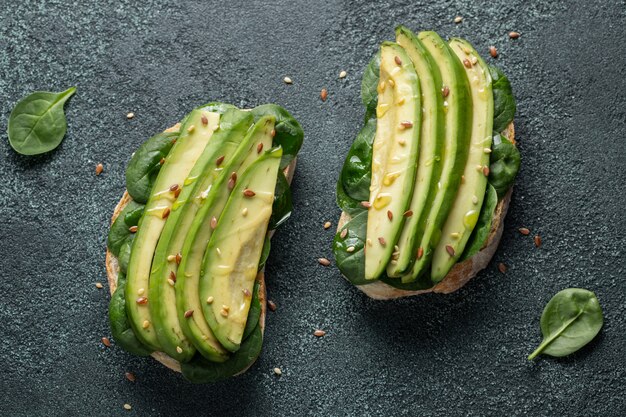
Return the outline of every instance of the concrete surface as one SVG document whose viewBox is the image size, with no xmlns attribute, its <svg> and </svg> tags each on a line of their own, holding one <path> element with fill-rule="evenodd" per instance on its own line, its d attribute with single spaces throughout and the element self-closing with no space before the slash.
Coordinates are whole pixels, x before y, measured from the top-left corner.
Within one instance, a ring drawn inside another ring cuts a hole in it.
<svg viewBox="0 0 626 417">
<path fill-rule="evenodd" d="M 67 107 L 69 133 L 58 150 L 36 158 L 14 154 L 3 132 L 0 142 L 1 214 L 0 258 L 4 263 L 0 276 L 0 414 L 4 416 L 60 416 L 343 415 L 366 416 L 626 416 L 626 320 L 625 255 L 624 251 L 626 172 L 623 27 L 626 23 L 624 2 L 566 2 L 510 0 L 369 2 L 345 1 L 128 1 L 6 1 L 0 11 L 0 131 L 5 132 L 9 112 L 19 99 L 35 89 L 59 91 L 76 84 L 78 91 Z M 287 226 L 277 234 L 268 266 L 269 296 L 279 307 L 269 315 L 264 351 L 256 365 L 243 377 L 208 386 L 193 386 L 150 359 L 134 358 L 117 348 L 104 348 L 99 339 L 109 333 L 106 315 L 109 296 L 93 284 L 105 280 L 104 252 L 110 214 L 124 188 L 123 173 L 131 153 L 150 135 L 176 122 L 196 105 L 217 99 L 245 107 L 275 101 L 293 112 L 307 132 L 294 184 L 295 213 Z M 492 44 L 501 52 L 497 62 L 511 78 L 518 101 L 516 128 L 523 162 L 501 246 L 489 267 L 461 291 L 450 296 L 432 295 L 393 302 L 372 302 L 342 279 L 335 268 L 318 266 L 316 257 L 329 256 L 332 233 L 321 228 L 325 220 L 336 222 L 339 212 L 334 203 L 334 184 L 347 149 L 360 126 L 363 113 L 359 98 L 361 72 L 380 41 L 392 38 L 394 25 L 402 23 L 416 30 L 434 29 L 444 36 L 466 36 L 484 55 Z M 539 318 L 545 303 L 559 290 L 573 285 L 595 290 L 605 312 L 605 325 L 598 339 L 568 359 L 525 360 L 540 341 Z M 523 225 L 544 237 L 541 249 L 515 231 Z M 311 334 L 317 327 L 328 331 L 320 340 Z M 330 92 L 327 103 L 318 98 L 323 86 Z M 93 167 L 103 162 L 104 173 L 96 178 Z M 137 374 L 134 384 L 124 378 L 125 370 Z M 508 264 L 507 274 L 498 273 L 497 262 Z M 510 29 L 522 33 L 518 40 L 508 39 Z M 281 378 L 272 374 L 274 366 L 283 369 Z M 294 85 L 284 85 L 283 76 L 291 76 Z M 465 17 L 461 24 L 452 23 L 456 14 Z M 125 120 L 128 111 L 136 112 L 134 120 Z"/>
</svg>

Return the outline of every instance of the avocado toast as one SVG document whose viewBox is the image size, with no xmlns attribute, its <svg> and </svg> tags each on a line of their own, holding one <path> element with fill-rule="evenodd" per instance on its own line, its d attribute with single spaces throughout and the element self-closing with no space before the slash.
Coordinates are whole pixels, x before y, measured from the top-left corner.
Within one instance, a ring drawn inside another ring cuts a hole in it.
<svg viewBox="0 0 626 417">
<path fill-rule="evenodd" d="M 269 241 L 274 230 L 288 218 L 292 207 L 289 187 L 303 136 L 301 126 L 287 111 L 276 105 L 263 105 L 248 111 L 220 103 L 211 103 L 195 109 L 178 124 L 146 141 L 133 155 L 126 171 L 127 189 L 114 211 L 107 247 L 106 265 L 112 296 L 109 315 L 113 336 L 118 345 L 133 354 L 153 357 L 193 382 L 210 382 L 243 372 L 254 362 L 261 349 L 265 319 L 265 288 L 263 268 L 269 252 Z"/>
<path fill-rule="evenodd" d="M 396 42 L 384 42 L 366 69 L 362 83 L 362 101 L 366 108 L 365 125 L 355 140 L 346 158 L 337 187 L 337 202 L 342 211 L 333 245 L 336 262 L 344 277 L 372 298 L 387 299 L 432 292 L 450 293 L 461 287 L 487 265 L 498 245 L 515 178 L 520 164 L 519 152 L 515 146 L 513 120 L 515 104 L 509 81 L 498 68 L 487 65 L 469 42 L 456 38 L 446 42 L 435 32 L 427 31 L 416 34 L 401 25 L 396 30 Z M 420 115 L 411 117 L 416 107 Z"/>
</svg>

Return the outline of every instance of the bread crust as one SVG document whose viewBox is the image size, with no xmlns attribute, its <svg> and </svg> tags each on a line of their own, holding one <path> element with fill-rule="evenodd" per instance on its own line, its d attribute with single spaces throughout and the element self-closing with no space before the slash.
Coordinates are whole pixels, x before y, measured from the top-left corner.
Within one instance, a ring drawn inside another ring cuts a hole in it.
<svg viewBox="0 0 626 417">
<path fill-rule="evenodd" d="M 459 289 L 476 276 L 478 272 L 486 267 L 497 250 L 503 231 L 504 223 L 513 191 L 512 187 L 496 207 L 491 228 L 486 242 L 479 252 L 462 262 L 456 263 L 443 280 L 430 289 L 412 291 L 395 288 L 381 281 L 375 281 L 370 284 L 355 286 L 371 298 L 379 300 L 387 300 L 412 296 L 431 292 L 449 294 Z M 515 145 L 515 133 L 513 121 L 502 134 Z M 337 232 L 352 218 L 348 213 L 342 211 L 338 224 Z"/>
<path fill-rule="evenodd" d="M 117 282 L 119 271 L 119 266 L 117 258 L 107 248 L 105 261 L 110 294 L 112 295 L 117 287 Z M 261 308 L 259 323 L 262 333 L 264 333 L 266 312 L 267 312 L 267 290 L 266 290 L 264 269 L 257 274 L 256 280 L 259 284 L 259 291 L 258 291 Z M 156 360 L 172 370 L 177 372 L 181 372 L 181 366 L 179 362 L 162 352 L 154 352 L 150 355 Z M 126 190 L 115 208 L 111 220 L 111 225 L 113 223 L 125 207 L 132 199 Z M 296 164 L 296 158 L 283 170 L 288 183 L 291 184 L 295 170 Z M 179 131 L 180 123 L 165 130 L 165 132 Z M 256 362 L 256 357 L 247 367 L 236 375 L 244 373 Z M 272 230 L 270 237 L 274 234 Z"/>
</svg>

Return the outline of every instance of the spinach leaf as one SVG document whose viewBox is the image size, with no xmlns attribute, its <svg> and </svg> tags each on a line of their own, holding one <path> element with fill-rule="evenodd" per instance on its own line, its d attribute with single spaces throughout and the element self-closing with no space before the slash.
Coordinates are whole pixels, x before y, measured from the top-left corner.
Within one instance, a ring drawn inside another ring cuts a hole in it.
<svg viewBox="0 0 626 417">
<path fill-rule="evenodd" d="M 374 282 L 374 280 L 365 280 L 365 250 L 364 252 L 368 212 L 364 210 L 354 217 L 342 227 L 340 231 L 335 236 L 333 242 L 333 250 L 337 266 L 343 275 L 354 285 L 362 285 Z M 344 230 L 348 230 L 344 238 L 340 236 Z M 348 252 L 348 248 L 352 248 L 352 252 Z"/>
<path fill-rule="evenodd" d="M 135 234 L 130 234 L 122 243 L 119 250 L 118 261 L 119 267 L 121 273 L 126 274 L 132 248 L 132 244 L 135 238 Z"/>
<path fill-rule="evenodd" d="M 264 268 L 270 253 L 271 247 L 271 240 L 269 234 L 267 234 L 265 238 L 264 244 L 262 250 L 261 257 L 259 262 L 258 271 L 260 271 Z"/>
<path fill-rule="evenodd" d="M 222 363 L 211 362 L 202 357 L 200 354 L 196 354 L 193 359 L 189 362 L 181 364 L 182 372 L 184 377 L 193 383 L 206 383 L 215 382 L 232 376 L 242 371 L 250 365 L 259 355 L 262 347 L 263 335 L 259 324 L 258 324 L 251 333 L 242 343 L 240 349 L 236 352 L 226 361 Z"/>
<path fill-rule="evenodd" d="M 347 195 L 342 184 L 341 180 L 337 181 L 336 196 L 336 201 L 339 207 L 344 211 L 348 213 L 353 217 L 357 214 L 364 210 L 364 208 L 361 204 L 361 201 L 354 199 Z"/>
<path fill-rule="evenodd" d="M 178 137 L 178 132 L 163 132 L 157 134 L 142 144 L 132 157 L 126 169 L 126 187 L 133 200 L 139 203 L 145 204 L 148 200 L 155 180 L 161 167 L 161 160 L 167 156 Z"/>
<path fill-rule="evenodd" d="M 365 69 L 362 80 L 361 89 L 361 96 L 362 102 L 366 108 L 365 119 L 366 121 L 375 116 L 378 96 L 377 89 L 379 81 L 380 55 L 380 50 L 374 56 Z"/>
<path fill-rule="evenodd" d="M 541 344 L 527 359 L 531 360 L 540 354 L 544 354 L 556 357 L 566 356 L 580 349 L 592 340 L 599 332 L 603 324 L 603 314 L 596 295 L 592 292 L 585 289 L 575 288 L 569 288 L 559 292 L 549 301 L 544 310 L 540 322 L 542 334 L 544 338 Z"/>
<path fill-rule="evenodd" d="M 275 134 L 273 141 L 273 146 L 282 146 L 283 150 L 283 155 L 281 161 L 281 170 L 285 168 L 296 156 L 302 145 L 304 134 L 302 128 L 296 119 L 285 109 L 275 104 L 267 104 L 258 106 L 251 110 L 255 122 L 265 115 L 272 115 L 276 117 Z"/>
<path fill-rule="evenodd" d="M 209 112 L 212 112 L 222 114 L 226 113 L 226 111 L 233 109 L 237 109 L 237 107 L 233 105 L 225 103 L 219 102 L 211 102 L 199 107 L 199 109 Z"/>
<path fill-rule="evenodd" d="M 415 281 L 403 283 L 401 278 L 393 278 L 389 277 L 385 274 L 379 278 L 382 282 L 395 288 L 409 291 L 413 291 L 424 290 L 432 288 L 436 284 L 431 280 L 430 273 L 430 268 L 427 268 Z"/>
<path fill-rule="evenodd" d="M 275 189 L 274 200 L 272 208 L 272 212 L 267 230 L 274 230 L 284 223 L 290 217 L 293 207 L 291 192 L 290 186 L 283 172 L 284 171 L 278 171 L 277 181 Z"/>
<path fill-rule="evenodd" d="M 67 128 L 67 123 L 64 111 L 64 105 L 76 90 L 74 86 L 65 91 L 57 93 L 40 91 L 31 94 L 20 100 L 10 114 L 7 131 L 10 144 L 15 151 L 24 155 L 35 155 L 51 151 L 59 145 L 65 136 Z"/>
<path fill-rule="evenodd" d="M 259 298 L 259 290 L 260 286 L 258 281 L 255 281 L 254 289 L 250 307 L 247 319 L 242 338 L 243 341 L 249 336 L 256 327 L 259 322 L 261 314 L 261 304 Z"/>
<path fill-rule="evenodd" d="M 119 256 L 121 246 L 128 237 L 132 234 L 129 230 L 130 226 L 137 226 L 145 206 L 142 204 L 137 203 L 133 200 L 131 200 L 118 216 L 112 225 L 109 232 L 107 242 L 107 246 L 111 253 L 117 257 Z"/>
<path fill-rule="evenodd" d="M 504 73 L 498 68 L 494 66 L 489 66 L 490 73 L 492 80 L 492 87 L 494 102 L 494 113 L 493 132 L 502 132 L 514 118 L 516 110 L 516 103 L 513 94 L 510 82 Z"/>
<path fill-rule="evenodd" d="M 151 352 L 146 346 L 142 344 L 136 336 L 129 322 L 126 311 L 125 304 L 125 292 L 126 278 L 124 274 L 120 273 L 118 277 L 117 287 L 111 298 L 109 305 L 109 320 L 113 337 L 117 344 L 129 353 L 139 356 L 148 356 Z"/>
<path fill-rule="evenodd" d="M 492 185 L 488 183 L 486 190 L 485 195 L 477 223 L 467 243 L 464 251 L 458 262 L 461 262 L 475 255 L 485 244 L 490 232 L 494 214 L 498 201 L 498 196 L 496 191 Z"/>
<path fill-rule="evenodd" d="M 342 170 L 340 178 L 345 193 L 350 197 L 360 202 L 369 200 L 369 188 L 371 181 L 372 146 L 376 131 L 376 117 L 368 120 L 355 139 L 346 157 Z"/>
<path fill-rule="evenodd" d="M 519 151 L 516 146 L 503 136 L 497 134 L 493 136 L 492 148 L 492 152 L 490 156 L 490 170 L 488 180 L 491 185 L 495 188 L 499 199 L 502 199 L 514 182 L 520 167 L 521 161 L 521 157 Z"/>
</svg>

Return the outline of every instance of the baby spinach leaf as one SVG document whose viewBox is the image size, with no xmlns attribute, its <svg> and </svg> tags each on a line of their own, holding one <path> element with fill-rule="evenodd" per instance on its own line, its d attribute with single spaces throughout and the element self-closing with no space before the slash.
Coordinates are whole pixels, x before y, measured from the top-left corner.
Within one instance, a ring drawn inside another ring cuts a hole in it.
<svg viewBox="0 0 626 417">
<path fill-rule="evenodd" d="M 117 344 L 129 353 L 139 356 L 147 356 L 152 352 L 144 345 L 137 338 L 128 320 L 125 304 L 125 293 L 126 277 L 121 272 L 118 276 L 117 287 L 111 298 L 109 305 L 109 320 L 113 337 Z"/>
<path fill-rule="evenodd" d="M 375 115 L 376 111 L 378 94 L 377 89 L 379 81 L 380 55 L 380 50 L 374 56 L 365 69 L 361 86 L 361 96 L 362 102 L 366 108 L 365 119 L 367 121 Z"/>
<path fill-rule="evenodd" d="M 263 337 L 260 324 L 257 325 L 247 338 L 242 343 L 240 349 L 236 352 L 226 361 L 222 363 L 211 362 L 202 357 L 198 352 L 190 362 L 181 364 L 182 372 L 184 377 L 193 383 L 206 383 L 215 382 L 232 376 L 244 370 L 257 358 L 260 353 L 262 346 Z"/>
<path fill-rule="evenodd" d="M 74 86 L 65 91 L 57 93 L 40 91 L 31 94 L 19 101 L 11 113 L 9 118 L 7 131 L 10 144 L 15 151 L 24 155 L 35 155 L 51 151 L 59 145 L 65 136 L 67 128 L 67 123 L 64 111 L 64 105 L 76 90 Z"/>
<path fill-rule="evenodd" d="M 502 132 L 514 118 L 516 110 L 516 103 L 513 94 L 510 82 L 504 73 L 498 68 L 494 66 L 489 66 L 492 82 L 492 88 L 494 100 L 494 113 L 493 132 Z"/>
<path fill-rule="evenodd" d="M 243 341 L 249 336 L 256 327 L 259 322 L 261 314 L 261 304 L 259 298 L 259 292 L 260 286 L 258 281 L 256 281 L 254 286 L 253 295 L 252 297 L 248 315 L 242 338 Z"/>
<path fill-rule="evenodd" d="M 291 192 L 290 186 L 283 172 L 279 171 L 278 173 L 272 209 L 272 214 L 269 223 L 268 230 L 274 230 L 284 223 L 290 217 L 293 207 Z"/>
<path fill-rule="evenodd" d="M 275 135 L 273 141 L 273 146 L 282 146 L 283 150 L 283 155 L 281 161 L 281 170 L 291 163 L 296 156 L 302 145 L 304 134 L 302 128 L 296 119 L 285 109 L 275 104 L 267 104 L 258 106 L 251 110 L 255 122 L 265 115 L 272 115 L 276 117 L 275 128 Z"/>
<path fill-rule="evenodd" d="M 342 170 L 340 178 L 345 193 L 350 197 L 358 201 L 364 201 L 369 200 L 369 188 L 371 180 L 372 146 L 376 131 L 376 118 L 368 120 L 355 139 L 346 157 Z"/>
<path fill-rule="evenodd" d="M 485 195 L 477 223 L 467 243 L 464 251 L 458 262 L 460 262 L 471 257 L 478 252 L 485 244 L 490 232 L 494 214 L 498 201 L 498 196 L 496 191 L 492 185 L 488 183 L 486 190 Z"/>
<path fill-rule="evenodd" d="M 353 217 L 357 214 L 364 210 L 364 208 L 358 200 L 354 199 L 347 195 L 343 187 L 341 180 L 337 181 L 336 194 L 336 201 L 338 205 L 341 209 L 349 214 Z"/>
<path fill-rule="evenodd" d="M 126 188 L 131 196 L 136 202 L 144 204 L 148 201 L 152 187 L 161 167 L 161 160 L 167 156 L 178 137 L 178 132 L 163 132 L 155 135 L 142 144 L 132 157 L 126 169 Z"/>
<path fill-rule="evenodd" d="M 493 136 L 492 148 L 492 152 L 490 156 L 490 171 L 488 179 L 490 184 L 495 188 L 499 199 L 502 199 L 514 182 L 520 167 L 521 161 L 521 157 L 519 151 L 516 146 L 512 144 L 509 140 L 499 134 Z"/>
<path fill-rule="evenodd" d="M 129 227 L 138 225 L 145 206 L 136 202 L 131 200 L 122 211 L 111 226 L 108 236 L 107 242 L 107 246 L 113 255 L 119 256 L 121 246 L 124 242 L 131 234 Z"/>
<path fill-rule="evenodd" d="M 118 262 L 121 273 L 126 274 L 131 252 L 132 248 L 132 244 L 136 234 L 130 234 L 122 243 L 119 250 Z"/>
<path fill-rule="evenodd" d="M 542 334 L 544 339 L 537 349 L 527 358 L 531 360 L 540 354 L 544 354 L 556 357 L 566 356 L 580 349 L 592 340 L 599 332 L 603 324 L 603 313 L 596 295 L 592 292 L 585 289 L 575 288 L 569 288 L 559 292 L 549 301 L 544 310 L 540 322 Z"/>
<path fill-rule="evenodd" d="M 259 262 L 258 271 L 261 271 L 264 267 L 266 263 L 270 253 L 271 247 L 271 240 L 269 234 L 267 234 L 265 238 L 264 244 L 262 250 L 261 257 Z"/>
<path fill-rule="evenodd" d="M 371 280 L 365 280 L 365 253 L 364 251 L 368 212 L 364 210 L 354 217 L 342 227 L 340 231 L 335 236 L 333 242 L 333 250 L 337 266 L 343 275 L 354 285 L 362 285 L 374 282 Z M 340 237 L 344 230 L 347 230 L 344 238 Z M 347 249 L 352 248 L 350 253 Z"/>
<path fill-rule="evenodd" d="M 386 284 L 398 289 L 410 291 L 414 291 L 430 289 L 436 284 L 432 282 L 430 275 L 430 268 L 427 268 L 415 281 L 403 283 L 401 278 L 395 278 L 389 277 L 384 273 L 379 279 Z"/>
</svg>

